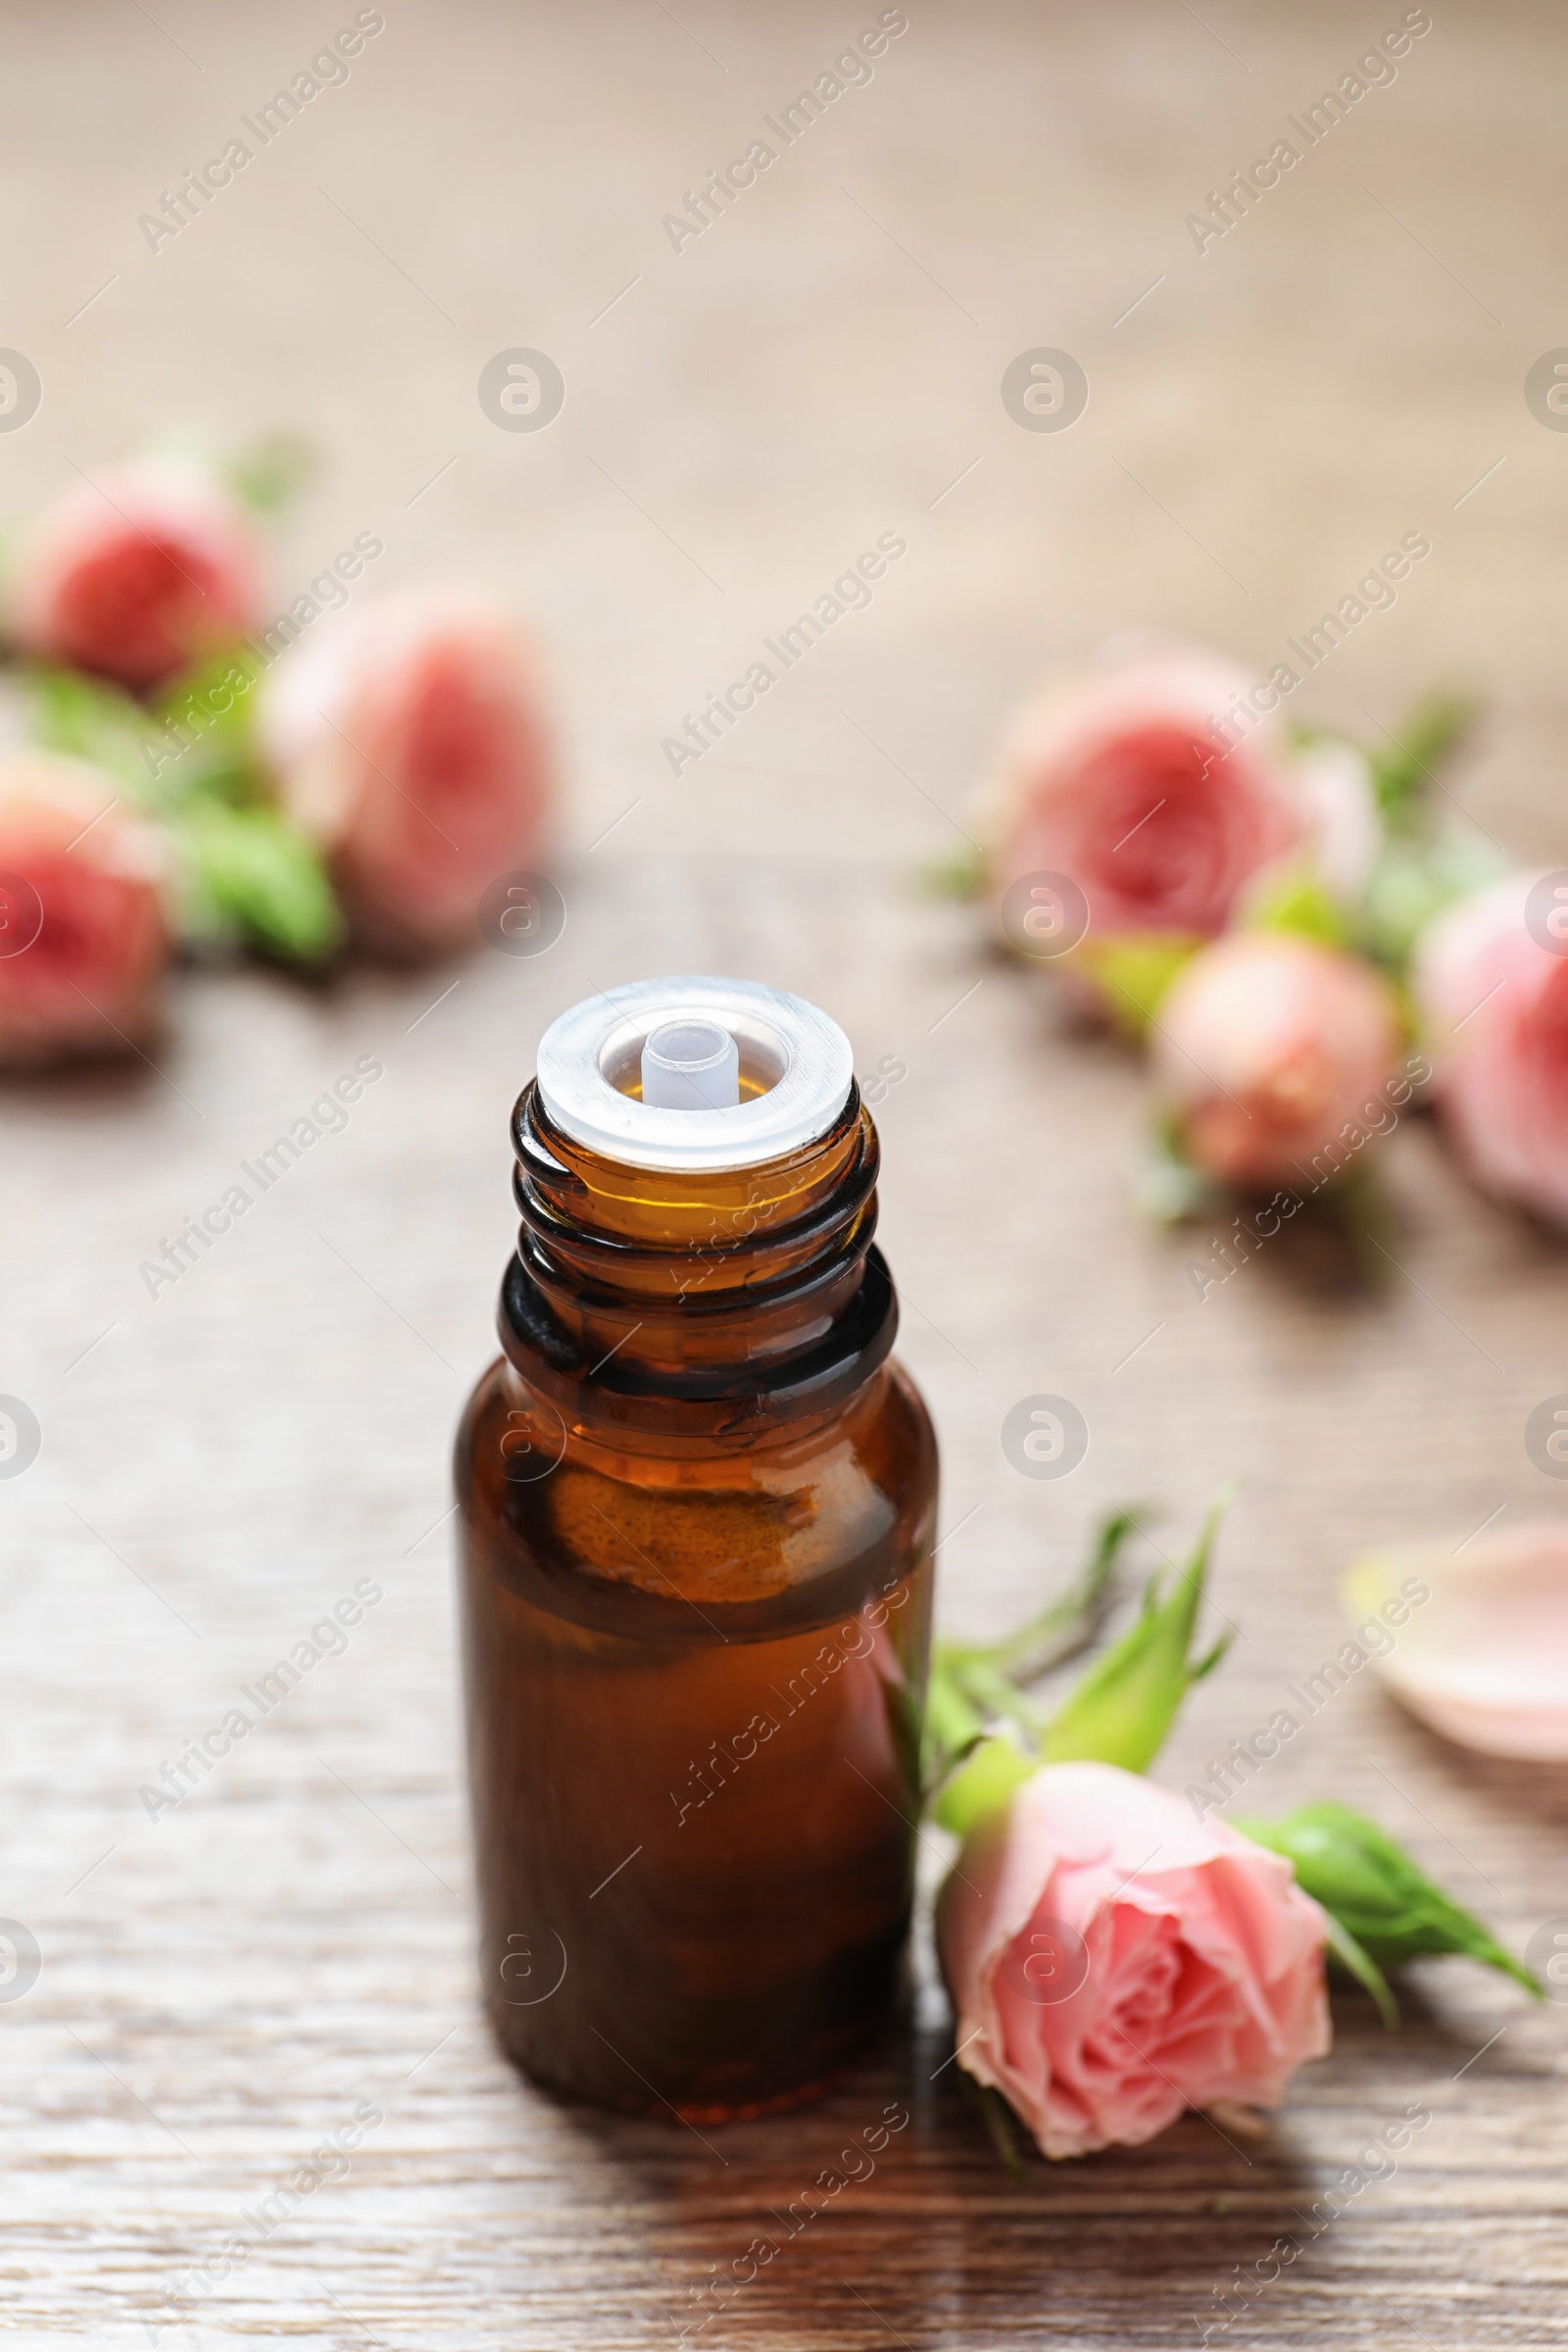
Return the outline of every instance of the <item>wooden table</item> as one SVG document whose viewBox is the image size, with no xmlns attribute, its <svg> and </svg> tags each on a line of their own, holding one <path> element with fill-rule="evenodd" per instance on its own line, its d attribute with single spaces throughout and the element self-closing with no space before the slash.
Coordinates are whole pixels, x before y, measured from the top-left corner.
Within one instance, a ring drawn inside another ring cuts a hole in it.
<svg viewBox="0 0 1568 2352">
<path fill-rule="evenodd" d="M 1133 621 L 1224 642 L 1254 670 L 1406 528 L 1430 532 L 1433 560 L 1313 680 L 1313 714 L 1370 731 L 1433 671 L 1480 675 L 1496 710 L 1454 789 L 1519 854 L 1562 858 L 1555 526 L 1568 447 L 1525 409 L 1524 369 L 1559 338 L 1561 31 L 1544 9 L 1457 4 L 1256 213 L 1200 258 L 1184 218 L 1365 48 L 1365 10 L 910 8 L 910 28 L 703 238 L 672 251 L 660 217 L 829 62 L 860 22 L 814 3 L 795 10 L 405 8 L 209 213 L 151 254 L 135 217 L 300 67 L 333 27 L 293 1 L 245 23 L 104 4 L 13 24 L 14 128 L 0 166 L 17 231 L 4 330 L 44 377 L 40 416 L 0 447 L 0 500 L 12 510 L 181 414 L 234 428 L 300 418 L 326 461 L 279 555 L 280 595 L 366 525 L 384 534 L 386 578 L 490 577 L 538 613 L 555 648 L 568 784 L 558 867 L 570 920 L 552 954 L 303 986 L 257 971 L 182 975 L 159 1065 L 11 1087 L 4 1102 L 5 1387 L 39 1414 L 42 1457 L 1 1488 L 4 1810 L 0 1910 L 38 1938 L 42 1975 L 1 2012 L 7 2169 L 0 2329 L 141 2346 L 187 2271 L 248 2226 L 261 2243 L 163 2342 L 635 2351 L 677 2343 L 778 2349 L 1185 2345 L 1222 2317 L 1215 2293 L 1288 2233 L 1302 2252 L 1213 2339 L 1230 2345 L 1552 2348 L 1563 2342 L 1566 2012 L 1455 1961 L 1420 1973 L 1395 2036 L 1355 1998 L 1268 2140 L 1242 2146 L 1194 2117 L 1146 2149 L 1005 2177 L 964 2100 L 925 1955 L 913 2023 L 816 2109 L 712 2135 L 564 2112 L 514 2080 L 478 2023 L 451 1628 L 447 1451 L 512 1238 L 505 1117 L 546 1021 L 594 987 L 662 968 L 755 972 L 811 995 L 851 1030 L 860 1070 L 906 1065 L 884 1099 L 883 1232 L 945 1450 L 945 1623 L 998 1629 L 1071 1569 L 1097 1511 L 1134 1494 L 1165 1498 L 1169 1545 L 1226 1475 L 1242 1478 L 1214 1592 L 1243 1634 L 1160 1768 L 1180 1784 L 1337 1644 L 1339 1568 L 1369 1542 L 1416 1532 L 1446 1544 L 1559 1504 L 1521 1443 L 1528 1410 L 1567 1385 L 1564 1249 L 1478 1200 L 1419 1121 L 1389 1150 L 1399 1270 L 1371 1295 L 1285 1248 L 1201 1302 L 1183 1266 L 1208 1240 L 1143 1231 L 1129 1203 L 1146 1092 L 1122 1050 L 1073 1033 L 1037 978 L 992 961 L 969 915 L 910 892 L 911 865 L 956 845 L 1004 707 L 1046 665 Z M 1564 1777 L 1484 1764 L 1426 1736 L 1362 1679 L 1273 1764 L 1260 1806 L 1331 1790 L 1375 1812 L 1515 1946 L 1568 1906 Z M 672 779 L 661 739 L 884 530 L 909 552 L 724 744 Z M 364 1053 L 385 1065 L 352 1115 L 173 1287 L 149 1299 L 137 1266 Z M 180 1803 L 150 1818 L 137 1794 L 366 1577 L 383 1595 Z M 892 2101 L 912 2115 L 876 2167 L 724 2306 L 705 2288 Z M 1040 1389 L 1071 1395 L 1091 1424 L 1089 1458 L 1059 1486 L 1018 1479 L 998 1444 L 1006 1408 Z M 1021 433 L 996 394 L 1014 354 L 1049 344 L 1080 358 L 1093 398 L 1070 433 Z M 515 345 L 558 358 L 568 405 L 538 437 L 496 431 L 473 395 L 483 362 Z M 1410 2102 L 1433 2114 L 1398 2165 L 1309 2242 L 1301 2215 Z M 278 2193 L 339 2130 L 359 2140 L 312 2192 Z"/>
</svg>

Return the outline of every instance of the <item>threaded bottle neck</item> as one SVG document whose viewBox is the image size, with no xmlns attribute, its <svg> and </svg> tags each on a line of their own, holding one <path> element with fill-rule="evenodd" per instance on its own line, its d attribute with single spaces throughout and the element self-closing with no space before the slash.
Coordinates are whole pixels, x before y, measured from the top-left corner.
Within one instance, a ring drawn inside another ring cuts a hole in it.
<svg viewBox="0 0 1568 2352">
<path fill-rule="evenodd" d="M 577 1143 L 553 1122 L 531 1083 L 514 1111 L 514 1192 L 521 1217 L 518 1250 L 503 1288 L 500 1335 L 513 1365 L 564 1414 L 651 1434 L 717 1436 L 733 1427 L 755 1442 L 762 1427 L 827 1409 L 858 1389 L 889 1352 L 897 1308 L 885 1265 L 873 1247 L 879 1152 L 874 1127 L 855 1089 L 826 1133 L 777 1159 L 740 1170 L 669 1171 L 624 1166 Z"/>
</svg>

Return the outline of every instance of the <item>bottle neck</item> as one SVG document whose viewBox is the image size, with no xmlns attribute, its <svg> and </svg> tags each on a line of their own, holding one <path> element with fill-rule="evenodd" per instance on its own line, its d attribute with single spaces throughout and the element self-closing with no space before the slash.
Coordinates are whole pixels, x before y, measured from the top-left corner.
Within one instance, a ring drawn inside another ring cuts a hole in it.
<svg viewBox="0 0 1568 2352">
<path fill-rule="evenodd" d="M 514 1191 L 521 1217 L 518 1250 L 503 1285 L 500 1324 L 503 1347 L 519 1375 L 571 1421 L 648 1438 L 703 1438 L 725 1446 L 763 1443 L 769 1430 L 837 1408 L 862 1386 L 891 1350 L 898 1313 L 885 1264 L 873 1247 L 879 1152 L 874 1127 L 854 1087 L 834 1126 L 808 1146 L 755 1168 L 696 1173 L 642 1169 L 615 1162 L 576 1143 L 552 1122 L 531 1083 L 514 1111 Z"/>
</svg>

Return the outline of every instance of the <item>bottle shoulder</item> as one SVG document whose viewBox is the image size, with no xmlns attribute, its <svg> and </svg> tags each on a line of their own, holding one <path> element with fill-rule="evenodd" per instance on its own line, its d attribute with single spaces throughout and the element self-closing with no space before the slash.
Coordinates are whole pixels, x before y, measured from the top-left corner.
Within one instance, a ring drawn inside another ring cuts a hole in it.
<svg viewBox="0 0 1568 2352">
<path fill-rule="evenodd" d="M 457 1483 L 470 1554 L 505 1581 L 569 1583 L 631 1602 L 638 1596 L 666 1618 L 672 1604 L 727 1636 L 798 1606 L 827 1615 L 898 1581 L 929 1551 L 935 1514 L 936 1447 L 925 1406 L 908 1376 L 890 1364 L 879 1367 L 854 1398 L 809 1428 L 795 1427 L 767 1444 L 684 1444 L 676 1450 L 627 1452 L 618 1431 L 608 1445 L 588 1426 L 565 1427 L 548 1399 L 534 1396 L 504 1358 L 477 1382 L 458 1435 Z"/>
</svg>

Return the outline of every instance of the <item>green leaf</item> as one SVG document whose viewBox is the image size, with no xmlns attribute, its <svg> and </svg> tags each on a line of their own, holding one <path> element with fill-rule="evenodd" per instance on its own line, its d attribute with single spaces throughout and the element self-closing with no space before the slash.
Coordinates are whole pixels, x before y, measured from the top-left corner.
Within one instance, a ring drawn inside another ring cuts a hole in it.
<svg viewBox="0 0 1568 2352">
<path fill-rule="evenodd" d="M 984 889 L 987 873 L 987 854 L 977 845 L 971 845 L 967 850 L 930 859 L 916 869 L 914 880 L 918 893 L 926 898 L 969 901 L 978 898 Z"/>
<path fill-rule="evenodd" d="M 1267 881 L 1247 903 L 1246 929 L 1284 932 L 1332 948 L 1345 948 L 1350 945 L 1351 929 L 1346 913 L 1316 877 L 1306 870 L 1295 869 Z"/>
<path fill-rule="evenodd" d="M 1024 1697 L 1016 1683 L 982 1654 L 948 1653 L 941 1668 L 985 1722 L 1012 1725 L 1030 1747 L 1037 1746 L 1042 1727 L 1039 1711 Z"/>
<path fill-rule="evenodd" d="M 253 688 L 258 671 L 255 659 L 241 646 L 200 664 L 165 690 L 149 710 L 118 687 L 72 670 L 41 665 L 22 671 L 28 730 L 39 745 L 97 764 L 122 784 L 144 809 L 164 815 L 205 796 L 238 807 L 263 805 L 269 792 L 255 750 Z"/>
<path fill-rule="evenodd" d="M 1023 1697 L 1021 1689 L 1076 1654 L 1094 1640 L 1114 1600 L 1116 1565 L 1123 1546 L 1146 1513 L 1141 1505 L 1109 1513 L 1101 1526 L 1088 1563 L 1066 1592 L 1003 1641 L 986 1645 L 939 1642 L 933 1652 L 925 1719 L 924 1786 L 936 1787 L 983 1736 L 988 1723 L 1012 1724 L 1029 1747 L 1037 1746 L 1043 1723 L 1039 1712 Z"/>
<path fill-rule="evenodd" d="M 1130 1505 L 1111 1512 L 1102 1522 L 1087 1565 L 1064 1593 L 1000 1642 L 979 1647 L 942 1646 L 956 1661 L 981 1660 L 1018 1684 L 1029 1684 L 1068 1659 L 1092 1641 L 1114 1599 L 1115 1571 L 1124 1544 L 1152 1513 L 1149 1505 Z"/>
<path fill-rule="evenodd" d="M 1373 1157 L 1349 1161 L 1328 1178 L 1303 1205 L 1302 1226 L 1311 1223 L 1337 1236 L 1358 1280 L 1373 1295 L 1388 1289 L 1393 1261 L 1388 1245 L 1396 1237 L 1396 1219 L 1384 1174 Z"/>
<path fill-rule="evenodd" d="M 122 784 L 142 808 L 157 808 L 165 797 L 159 790 L 153 749 L 160 735 L 157 724 L 136 701 L 120 688 L 73 670 L 39 665 L 24 667 L 19 674 L 25 698 L 27 731 L 41 747 L 90 762 Z"/>
<path fill-rule="evenodd" d="M 1041 1750 L 1048 1761 L 1090 1759 L 1117 1764 L 1133 1772 L 1145 1772 L 1165 1740 L 1189 1687 L 1215 1667 L 1229 1643 L 1226 1635 L 1201 1658 L 1190 1654 L 1216 1529 L 1231 1496 L 1228 1490 L 1211 1506 L 1191 1558 L 1162 1598 L 1157 1574 L 1150 1580 L 1138 1623 L 1092 1666 L 1046 1730 Z"/>
<path fill-rule="evenodd" d="M 318 963 L 341 944 L 346 926 L 318 851 L 279 811 L 268 808 L 232 808 L 220 802 L 196 802 L 172 819 L 170 827 L 185 860 L 189 900 L 187 922 L 191 936 L 211 944 L 239 938 L 286 959 Z"/>
<path fill-rule="evenodd" d="M 1446 819 L 1427 839 L 1410 834 L 1394 835 L 1383 846 L 1370 876 L 1360 911 L 1358 926 L 1362 945 L 1371 956 L 1396 973 L 1403 970 L 1421 934 L 1448 906 L 1500 878 L 1509 862 L 1494 842 L 1462 818 Z"/>
<path fill-rule="evenodd" d="M 1397 2005 L 1384 1973 L 1359 1940 L 1329 1911 L 1327 1939 L 1330 1952 L 1340 1965 L 1369 1992 L 1377 2005 L 1387 2030 L 1395 2030 L 1399 2024 Z"/>
<path fill-rule="evenodd" d="M 1177 1119 L 1161 1114 L 1152 1126 L 1148 1150 L 1138 1173 L 1135 1191 L 1136 1204 L 1143 1215 L 1157 1226 L 1167 1227 L 1182 1223 L 1219 1204 L 1222 1189 L 1188 1156 Z"/>
<path fill-rule="evenodd" d="M 926 1791 L 936 1789 L 986 1736 L 986 1713 L 965 1690 L 956 1677 L 945 1669 L 940 1646 L 934 1655 L 928 1681 L 921 1732 L 921 1781 Z"/>
<path fill-rule="evenodd" d="M 316 470 L 316 457 L 309 444 L 299 435 L 278 431 L 261 436 L 241 449 L 221 467 L 224 480 L 240 499 L 260 514 L 274 514 L 290 504 Z"/>
<path fill-rule="evenodd" d="M 191 671 L 148 711 L 117 688 L 68 670 L 42 667 L 23 672 L 30 729 L 40 745 L 95 763 L 124 787 L 128 797 L 160 821 L 179 852 L 184 880 L 182 927 L 187 938 L 206 947 L 243 942 L 289 960 L 316 964 L 339 947 L 346 927 L 318 849 L 270 800 L 254 748 L 254 660 L 240 648 Z"/>
<path fill-rule="evenodd" d="M 255 682 L 261 673 L 257 659 L 245 646 L 235 646 L 181 674 L 160 697 L 151 715 L 158 730 L 161 773 L 171 794 L 181 801 L 199 797 L 220 800 L 234 807 L 262 805 L 269 796 L 257 747 Z"/>
<path fill-rule="evenodd" d="M 1154 1020 L 1158 1006 L 1179 972 L 1203 943 L 1196 935 L 1150 932 L 1097 939 L 1092 933 L 1062 961 L 1085 975 L 1099 992 L 1110 1018 L 1129 1036 L 1140 1041 Z"/>
<path fill-rule="evenodd" d="M 1292 1859 L 1299 1886 L 1318 1901 L 1380 1968 L 1395 1968 L 1422 1955 L 1459 1953 L 1499 1969 L 1542 1998 L 1544 1989 L 1537 1977 L 1502 1946 L 1481 1921 L 1451 1901 L 1381 1826 L 1344 1805 L 1330 1800 L 1304 1806 L 1278 1822 L 1240 1819 L 1234 1825 L 1255 1840 Z"/>
<path fill-rule="evenodd" d="M 1017 2141 L 1017 2123 L 1013 2111 L 1003 2094 L 993 2086 L 980 2083 L 966 2070 L 961 2054 L 956 2053 L 958 2084 L 965 2096 L 978 2110 L 996 2155 L 1016 2183 L 1023 2185 L 1027 2177 Z"/>
<path fill-rule="evenodd" d="M 1398 737 L 1389 736 L 1389 749 L 1369 753 L 1376 797 L 1385 821 L 1396 831 L 1405 828 L 1417 816 L 1437 768 L 1474 723 L 1479 708 L 1472 698 L 1452 693 L 1431 692 L 1405 718 Z"/>
</svg>

